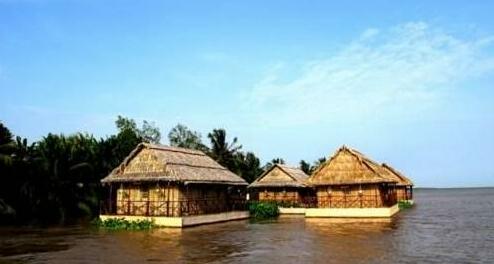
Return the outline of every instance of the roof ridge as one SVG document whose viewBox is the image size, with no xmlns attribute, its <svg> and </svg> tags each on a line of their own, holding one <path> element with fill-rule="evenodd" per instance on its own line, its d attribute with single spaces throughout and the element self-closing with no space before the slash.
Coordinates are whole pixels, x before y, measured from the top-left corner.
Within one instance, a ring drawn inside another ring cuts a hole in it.
<svg viewBox="0 0 494 264">
<path fill-rule="evenodd" d="M 282 168 L 292 169 L 299 170 L 301 169 L 298 167 L 291 166 L 284 164 L 274 164 Z"/>
<path fill-rule="evenodd" d="M 296 182 L 298 182 L 301 180 L 299 179 L 295 176 L 285 170 L 286 169 L 292 169 L 299 170 L 303 172 L 303 171 L 298 168 L 286 167 L 279 166 L 279 164 L 276 164 L 274 165 L 278 165 L 283 172 L 284 172 L 291 178 Z"/>
<path fill-rule="evenodd" d="M 394 168 L 386 163 L 382 163 L 382 167 L 383 167 L 388 170 L 407 184 L 409 184 L 413 185 L 413 183 L 409 178 L 404 175 L 399 171 Z"/>
<path fill-rule="evenodd" d="M 151 143 L 144 143 L 140 143 L 147 148 L 159 150 L 164 151 L 178 152 L 186 154 L 195 155 L 207 155 L 202 151 L 193 149 L 178 147 L 166 145 Z"/>
<path fill-rule="evenodd" d="M 375 166 L 378 168 L 380 168 L 381 167 L 379 163 L 369 158 L 364 154 L 352 148 L 347 148 L 345 145 L 345 149 L 349 151 L 350 153 L 354 155 L 372 171 L 379 177 L 386 179 L 381 173 L 374 168 L 372 167 Z"/>
<path fill-rule="evenodd" d="M 323 163 L 314 171 L 308 181 L 313 181 L 313 176 L 319 173 L 326 166 L 333 161 L 333 159 L 343 151 L 347 151 L 351 155 L 355 157 L 359 163 L 369 170 L 374 176 L 381 179 L 385 181 L 397 181 L 391 177 L 387 177 L 388 172 L 383 169 L 379 163 L 369 158 L 359 151 L 347 146 L 344 144 L 334 152 L 334 153 L 327 161 Z"/>
<path fill-rule="evenodd" d="M 302 182 L 303 184 L 303 180 L 301 180 L 294 176 L 285 169 L 293 169 L 300 170 L 302 173 L 303 171 L 298 168 L 294 167 L 286 166 L 285 164 L 281 164 L 275 163 L 270 168 L 266 170 L 258 177 L 252 182 L 252 184 L 257 183 L 255 182 L 259 183 L 261 179 L 262 179 L 272 171 L 275 167 L 279 167 L 288 177 L 292 178 L 293 181 L 298 182 Z M 304 173 L 306 175 L 307 179 L 308 177 L 309 176 Z"/>
<path fill-rule="evenodd" d="M 273 164 L 271 167 L 261 173 L 262 174 L 258 176 L 252 183 L 258 182 L 268 174 L 277 164 Z"/>
<path fill-rule="evenodd" d="M 228 169 L 220 165 L 221 166 L 211 167 L 213 166 L 208 166 L 196 165 L 184 163 L 174 162 L 166 162 L 165 165 L 175 165 L 184 166 L 200 168 L 206 168 L 222 170 L 228 170 Z"/>
</svg>

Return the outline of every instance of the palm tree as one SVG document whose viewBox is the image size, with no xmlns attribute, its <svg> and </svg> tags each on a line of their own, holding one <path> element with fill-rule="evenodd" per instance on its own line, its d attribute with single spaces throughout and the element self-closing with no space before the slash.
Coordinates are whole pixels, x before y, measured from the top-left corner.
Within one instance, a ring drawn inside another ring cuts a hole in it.
<svg viewBox="0 0 494 264">
<path fill-rule="evenodd" d="M 260 160 L 256 157 L 254 153 L 248 151 L 245 155 L 243 152 L 239 152 L 235 155 L 236 169 L 236 173 L 249 183 L 253 182 L 263 171 L 260 165 Z"/>
<path fill-rule="evenodd" d="M 6 201 L 6 199 L 10 198 L 10 195 L 14 190 L 11 189 L 16 186 L 11 186 L 12 177 L 8 177 L 12 169 L 13 154 L 15 150 L 15 142 L 12 140 L 13 136 L 9 129 L 0 122 L 0 174 L 2 179 L 2 185 L 0 185 L 0 221 L 3 222 L 11 221 L 14 217 L 16 213 L 14 208 L 11 206 L 10 201 Z"/>
<path fill-rule="evenodd" d="M 231 170 L 235 171 L 235 164 L 234 157 L 237 152 L 242 148 L 242 145 L 239 145 L 236 136 L 231 143 L 228 143 L 226 139 L 226 131 L 223 129 L 215 129 L 207 135 L 211 142 L 211 147 L 208 153 L 214 159 L 219 163 L 224 166 L 225 166 Z"/>
<path fill-rule="evenodd" d="M 186 126 L 181 124 L 177 124 L 168 134 L 168 138 L 171 146 L 200 150 L 207 151 L 207 147 L 202 143 L 201 139 L 201 135 L 196 131 L 192 131 Z"/>
<path fill-rule="evenodd" d="M 301 160 L 299 164 L 301 166 L 299 166 L 302 171 L 307 174 L 310 175 L 311 173 L 312 172 L 310 163 L 306 162 L 305 160 Z"/>
<path fill-rule="evenodd" d="M 268 162 L 263 166 L 263 170 L 267 170 L 271 168 L 273 165 L 278 164 L 285 164 L 285 162 L 283 158 L 274 158 L 269 162 Z"/>
<path fill-rule="evenodd" d="M 326 158 L 324 157 L 322 157 L 320 158 L 314 162 L 314 163 L 311 168 L 311 172 L 315 171 L 318 168 L 323 164 L 326 162 Z"/>
<path fill-rule="evenodd" d="M 14 153 L 15 149 L 15 142 L 12 140 L 13 136 L 9 129 L 3 125 L 4 124 L 0 122 L 0 164 L 6 165 L 10 165 L 12 163 L 12 159 L 11 155 Z"/>
</svg>

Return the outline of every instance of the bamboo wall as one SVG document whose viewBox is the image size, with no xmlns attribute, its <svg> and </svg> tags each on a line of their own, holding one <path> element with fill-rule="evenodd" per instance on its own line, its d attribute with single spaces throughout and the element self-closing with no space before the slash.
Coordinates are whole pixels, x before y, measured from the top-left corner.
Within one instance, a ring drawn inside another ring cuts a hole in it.
<svg viewBox="0 0 494 264">
<path fill-rule="evenodd" d="M 238 193 L 228 194 L 228 186 L 224 185 L 188 185 L 188 186 L 172 184 L 121 184 L 116 189 L 116 213 L 122 215 L 130 214 L 131 215 L 166 215 L 173 216 L 196 215 L 204 214 L 212 212 L 220 212 L 227 211 L 233 201 L 239 197 L 245 199 L 244 195 Z"/>
<path fill-rule="evenodd" d="M 127 212 L 131 212 L 136 215 L 142 215 L 149 214 L 151 215 L 156 214 L 167 206 L 172 207 L 171 210 L 178 212 L 178 207 L 173 205 L 174 201 L 179 201 L 181 198 L 180 188 L 176 185 L 138 185 L 126 184 L 118 187 L 116 196 L 117 200 L 117 214 L 124 214 Z M 152 206 L 148 208 L 147 203 L 151 201 Z"/>
<path fill-rule="evenodd" d="M 263 178 L 259 180 L 260 183 L 279 182 L 291 182 L 295 180 L 288 175 L 282 170 L 278 167 L 274 167 L 273 169 L 266 174 Z"/>
<path fill-rule="evenodd" d="M 188 201 L 196 201 L 192 203 L 189 203 L 184 210 L 188 213 L 200 214 L 204 214 L 208 211 L 213 209 L 217 211 L 225 211 L 228 205 L 228 200 L 227 187 L 223 185 L 224 186 L 204 185 L 191 185 L 181 188 L 181 196 L 183 200 Z"/>
<path fill-rule="evenodd" d="M 139 153 L 139 154 L 134 157 L 125 168 L 124 173 L 136 173 L 157 172 L 164 172 L 164 164 L 160 162 L 153 154 L 152 150 L 144 148 Z"/>
<path fill-rule="evenodd" d="M 289 188 L 263 188 L 259 189 L 258 197 L 259 201 L 267 201 L 288 202 L 300 202 L 301 200 L 301 196 L 298 191 L 297 189 Z"/>
<path fill-rule="evenodd" d="M 283 187 L 266 187 L 264 188 L 256 188 L 257 193 L 253 195 L 253 199 L 257 199 L 260 201 L 271 201 L 292 203 L 296 203 L 301 202 L 301 197 L 302 197 L 297 188 Z M 275 167 L 267 173 L 264 177 L 259 180 L 259 183 L 267 183 L 274 182 L 272 183 L 288 182 L 292 182 L 295 180 L 293 178 L 286 174 L 283 170 L 278 167 Z"/>
<path fill-rule="evenodd" d="M 384 188 L 377 184 L 367 184 L 363 185 L 330 186 L 318 187 L 316 194 L 318 207 L 351 208 L 372 208 L 388 206 L 388 203 L 393 201 L 393 195 L 397 195 L 394 192 L 394 188 Z"/>
</svg>

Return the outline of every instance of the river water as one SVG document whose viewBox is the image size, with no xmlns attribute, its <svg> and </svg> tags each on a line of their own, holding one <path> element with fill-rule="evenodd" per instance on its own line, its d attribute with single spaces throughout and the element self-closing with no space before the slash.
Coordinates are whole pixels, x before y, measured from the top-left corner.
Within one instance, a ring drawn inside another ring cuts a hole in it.
<svg viewBox="0 0 494 264">
<path fill-rule="evenodd" d="M 185 263 L 407 263 L 494 263 L 494 188 L 479 189 L 442 189 L 416 190 L 415 195 L 416 207 L 401 212 L 390 221 L 344 222 L 325 219 L 305 219 L 301 217 L 283 217 L 268 221 L 238 221 L 180 229 L 158 229 L 150 231 L 134 231 L 105 232 L 86 227 L 40 228 L 0 228 L 0 263 Z"/>
</svg>

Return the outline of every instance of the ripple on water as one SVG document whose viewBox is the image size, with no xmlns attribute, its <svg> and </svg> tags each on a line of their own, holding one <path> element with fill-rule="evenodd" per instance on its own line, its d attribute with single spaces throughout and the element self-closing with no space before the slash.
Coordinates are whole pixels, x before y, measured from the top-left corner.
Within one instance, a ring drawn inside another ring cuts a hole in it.
<svg viewBox="0 0 494 264">
<path fill-rule="evenodd" d="M 259 221 L 239 221 L 181 229 L 159 229 L 142 232 L 105 232 L 77 227 L 38 229 L 0 228 L 0 263 L 132 263 L 280 263 L 422 263 L 494 263 L 494 189 L 464 189 L 462 190 L 419 190 L 415 192 L 417 205 L 413 208 L 402 212 L 391 221 L 337 221 L 329 219 L 306 219 L 302 217 L 281 217 L 277 220 Z"/>
</svg>

